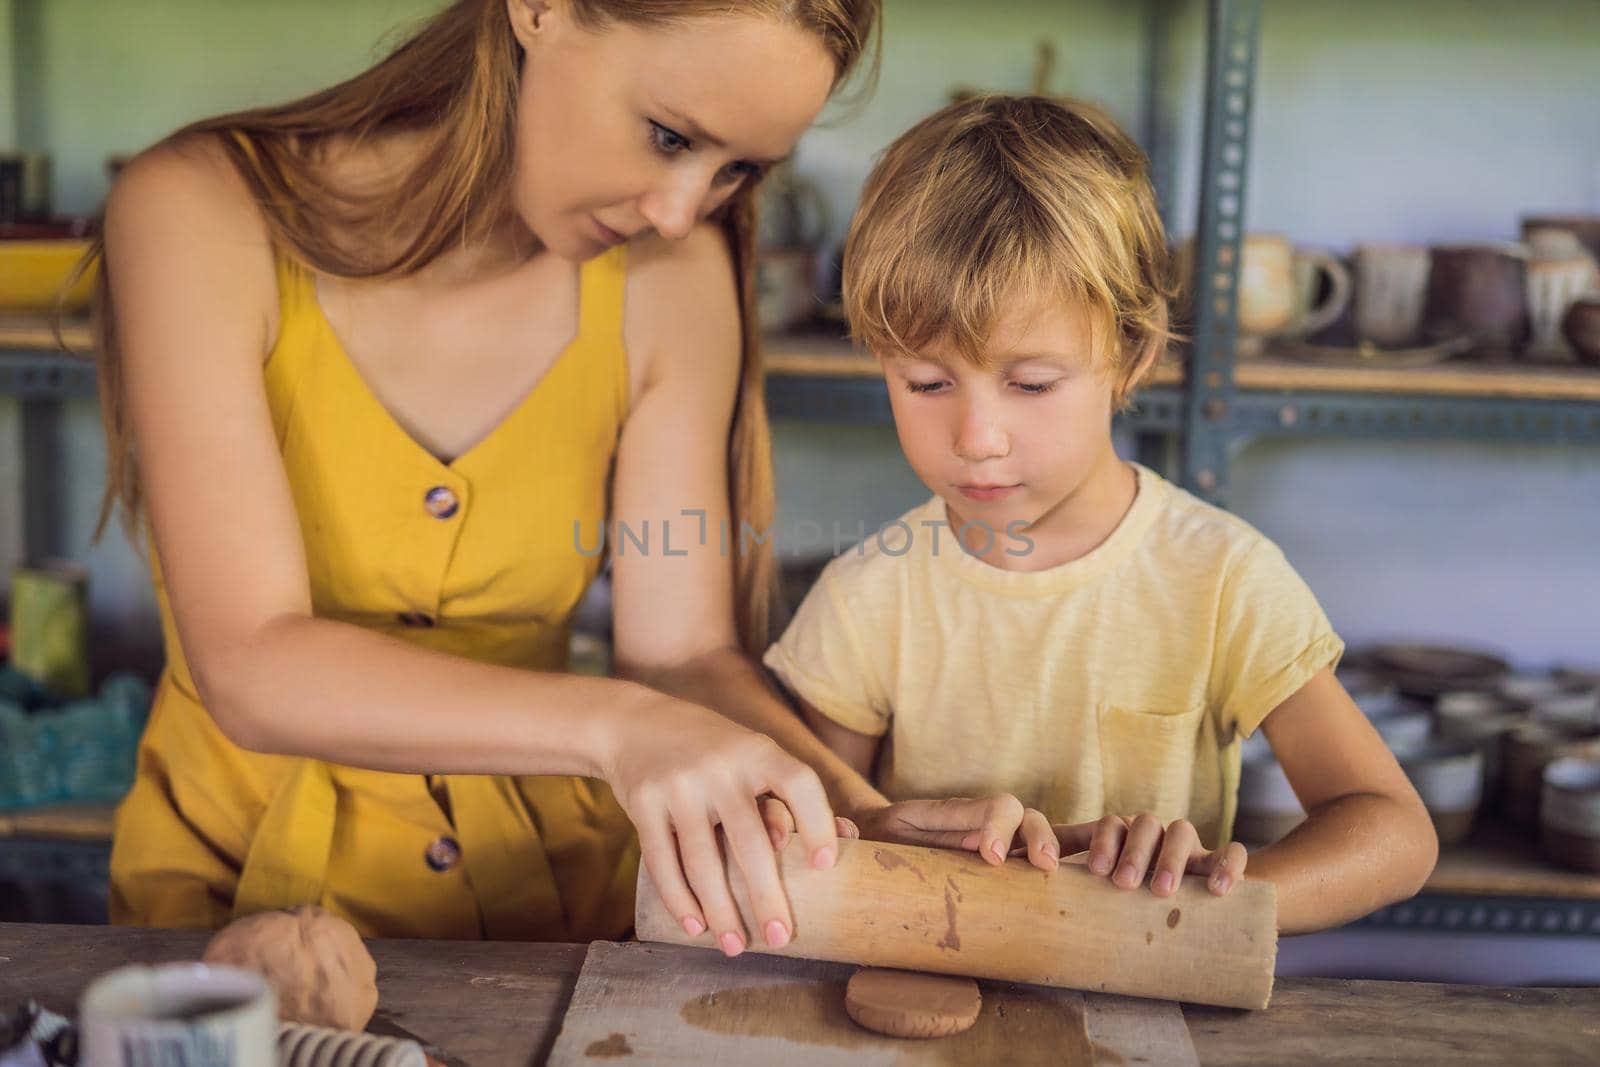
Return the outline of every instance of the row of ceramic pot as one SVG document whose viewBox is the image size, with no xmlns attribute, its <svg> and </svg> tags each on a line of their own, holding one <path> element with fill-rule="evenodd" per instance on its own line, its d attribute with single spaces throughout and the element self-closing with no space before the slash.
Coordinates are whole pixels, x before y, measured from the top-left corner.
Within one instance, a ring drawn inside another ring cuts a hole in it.
<svg viewBox="0 0 1600 1067">
<path fill-rule="evenodd" d="M 1585 869 L 1600 869 L 1600 687 L 1592 677 L 1573 672 L 1538 675 L 1506 674 L 1477 689 L 1439 692 L 1432 701 L 1403 693 L 1381 674 L 1341 671 L 1341 680 L 1403 767 L 1432 816 L 1442 845 L 1457 844 L 1466 838 L 1481 815 L 1495 812 L 1528 829 L 1539 827 L 1549 855 L 1558 862 Z M 1244 743 L 1235 836 L 1246 843 L 1263 844 L 1279 839 L 1303 819 L 1304 811 L 1260 731 Z"/>
</svg>

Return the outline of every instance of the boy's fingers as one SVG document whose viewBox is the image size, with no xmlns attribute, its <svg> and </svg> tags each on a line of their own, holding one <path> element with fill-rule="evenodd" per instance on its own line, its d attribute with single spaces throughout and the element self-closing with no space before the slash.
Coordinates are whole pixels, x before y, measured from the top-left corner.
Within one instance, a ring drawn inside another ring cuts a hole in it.
<svg viewBox="0 0 1600 1067">
<path fill-rule="evenodd" d="M 772 785 L 771 790 L 784 804 L 793 818 L 796 830 L 803 843 L 811 866 L 820 869 L 831 869 L 837 858 L 837 837 L 833 811 L 820 780 L 811 768 L 783 754 L 781 767 L 765 776 Z"/>
<path fill-rule="evenodd" d="M 1179 819 L 1166 829 L 1154 868 L 1151 883 L 1151 891 L 1159 896 L 1169 896 L 1177 891 L 1184 873 L 1193 861 L 1192 857 L 1205 855 L 1195 828 L 1188 820 Z"/>
<path fill-rule="evenodd" d="M 1035 809 L 1030 808 L 1025 811 L 1018 833 L 1021 844 L 1033 866 L 1046 871 L 1054 870 L 1059 866 L 1060 847 L 1055 834 L 1043 813 Z"/>
<path fill-rule="evenodd" d="M 987 817 L 993 798 L 971 798 L 958 797 L 939 800 L 914 800 L 898 802 L 885 809 L 887 816 L 878 831 L 896 842 L 932 847 L 978 851 L 985 839 Z"/>
<path fill-rule="evenodd" d="M 1115 872 L 1112 877 L 1115 884 L 1123 888 L 1134 888 L 1142 883 L 1153 855 L 1161 840 L 1163 831 L 1161 823 L 1147 812 L 1136 817 L 1128 831 Z"/>
<path fill-rule="evenodd" d="M 983 859 L 995 865 L 1003 863 L 1022 824 L 1026 810 L 1017 798 L 1009 794 L 999 794 L 984 801 L 983 818 L 979 836 L 979 851 Z"/>
<path fill-rule="evenodd" d="M 894 805 L 898 826 L 905 828 L 896 835 L 931 847 L 958 848 L 981 852 L 995 831 L 991 825 L 994 802 L 1000 798 L 974 798 L 957 797 L 938 800 L 914 801 Z M 1021 802 L 1015 802 L 1020 822 Z"/>
<path fill-rule="evenodd" d="M 1213 854 L 1208 889 L 1216 895 L 1223 895 L 1242 877 L 1247 863 L 1248 856 L 1244 846 L 1233 840 Z"/>
<path fill-rule="evenodd" d="M 836 833 L 839 838 L 855 840 L 862 836 L 858 825 L 850 819 L 842 816 L 835 816 Z"/>
<path fill-rule="evenodd" d="M 1107 815 L 1094 824 L 1089 849 L 1089 868 L 1096 875 L 1110 875 L 1114 869 L 1130 830 L 1129 824 L 1123 818 Z"/>
<path fill-rule="evenodd" d="M 1099 821 L 1073 824 L 1053 824 L 1052 829 L 1058 842 L 1058 855 L 1063 856 L 1071 856 L 1084 852 L 1090 848 L 1095 830 L 1099 825 Z"/>
<path fill-rule="evenodd" d="M 794 828 L 794 821 L 786 805 L 776 798 L 771 796 L 761 798 L 758 803 L 762 820 L 775 850 L 782 850 Z"/>
</svg>

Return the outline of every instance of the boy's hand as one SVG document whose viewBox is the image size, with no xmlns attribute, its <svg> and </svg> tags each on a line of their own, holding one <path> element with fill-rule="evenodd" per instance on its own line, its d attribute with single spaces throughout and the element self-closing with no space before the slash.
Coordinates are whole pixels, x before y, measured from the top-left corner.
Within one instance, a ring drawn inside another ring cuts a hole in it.
<svg viewBox="0 0 1600 1067">
<path fill-rule="evenodd" d="M 1164 830 L 1155 816 L 1144 814 L 1135 817 L 1107 816 L 1095 822 L 1055 826 L 1061 854 L 1070 855 L 1087 849 L 1089 871 L 1100 876 L 1110 876 L 1112 883 L 1127 890 L 1139 886 L 1152 868 L 1151 891 L 1159 897 L 1175 894 L 1184 873 L 1208 875 L 1208 889 L 1215 895 L 1224 895 L 1243 875 L 1248 857 L 1244 846 L 1234 841 L 1212 852 L 1203 848 L 1193 824 L 1183 818 L 1173 822 Z"/>
<path fill-rule="evenodd" d="M 790 836 L 796 829 L 794 818 L 788 807 L 777 797 L 769 795 L 758 800 L 758 807 L 763 823 L 776 851 L 782 852 Z M 835 816 L 835 835 L 841 839 L 858 839 L 861 835 L 857 827 L 851 820 L 841 816 Z"/>
<path fill-rule="evenodd" d="M 1061 852 L 1055 831 L 1041 812 L 1025 807 L 1014 795 L 998 794 L 989 797 L 902 801 L 877 808 L 857 810 L 852 815 L 862 838 L 925 846 L 977 851 L 989 864 L 1000 865 L 1009 854 L 1025 852 L 1031 864 L 1045 871 L 1057 869 Z"/>
</svg>

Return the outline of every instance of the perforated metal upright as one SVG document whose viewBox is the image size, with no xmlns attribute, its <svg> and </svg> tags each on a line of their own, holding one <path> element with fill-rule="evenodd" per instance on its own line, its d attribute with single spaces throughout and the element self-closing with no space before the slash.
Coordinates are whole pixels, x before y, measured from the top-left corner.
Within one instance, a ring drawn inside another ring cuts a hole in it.
<svg viewBox="0 0 1600 1067">
<path fill-rule="evenodd" d="M 1179 478 L 1184 487 L 1214 502 L 1223 502 L 1227 486 L 1229 428 L 1234 400 L 1234 354 L 1237 335 L 1237 296 L 1256 61 L 1262 0 L 1209 0 L 1204 133 L 1193 292 L 1194 314 L 1184 401 Z"/>
</svg>

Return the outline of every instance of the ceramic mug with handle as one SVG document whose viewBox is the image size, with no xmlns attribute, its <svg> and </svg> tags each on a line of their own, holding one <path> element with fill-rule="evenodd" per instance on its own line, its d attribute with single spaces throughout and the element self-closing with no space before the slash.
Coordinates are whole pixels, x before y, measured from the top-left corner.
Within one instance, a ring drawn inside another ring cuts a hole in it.
<svg viewBox="0 0 1600 1067">
<path fill-rule="evenodd" d="M 1267 339 L 1303 337 L 1318 332 L 1336 321 L 1350 303 L 1352 285 L 1349 271 L 1335 255 L 1295 245 L 1285 234 L 1254 233 L 1243 236 L 1237 296 L 1238 347 L 1241 355 L 1259 354 Z M 1186 268 L 1193 268 L 1193 242 L 1185 249 Z"/>
<path fill-rule="evenodd" d="M 85 992 L 80 1003 L 81 1062 L 96 1067 L 277 1067 L 277 999 L 271 986 L 262 975 L 241 968 L 195 963 L 123 966 L 96 979 Z"/>
<path fill-rule="evenodd" d="M 1444 340 L 1466 335 L 1481 349 L 1498 352 L 1519 348 L 1530 334 L 1526 284 L 1529 253 L 1526 246 L 1515 242 L 1486 242 L 1434 246 L 1432 253 L 1424 315 L 1425 329 L 1433 340 Z"/>
</svg>

